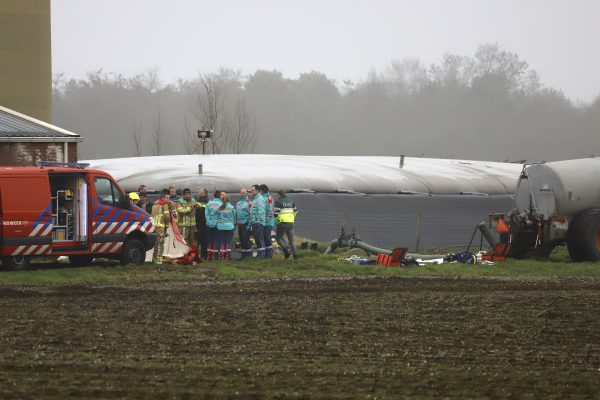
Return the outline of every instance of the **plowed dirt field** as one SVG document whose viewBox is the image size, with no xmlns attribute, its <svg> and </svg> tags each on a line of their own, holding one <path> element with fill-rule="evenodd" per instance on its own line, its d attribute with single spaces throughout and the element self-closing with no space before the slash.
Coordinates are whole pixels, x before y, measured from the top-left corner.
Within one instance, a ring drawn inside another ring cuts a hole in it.
<svg viewBox="0 0 600 400">
<path fill-rule="evenodd" d="M 600 398 L 600 280 L 596 278 L 502 278 L 462 279 L 439 278 L 373 278 L 211 283 L 192 281 L 110 286 L 0 286 L 0 399 L 46 398 L 323 398 L 544 398 Z"/>
</svg>

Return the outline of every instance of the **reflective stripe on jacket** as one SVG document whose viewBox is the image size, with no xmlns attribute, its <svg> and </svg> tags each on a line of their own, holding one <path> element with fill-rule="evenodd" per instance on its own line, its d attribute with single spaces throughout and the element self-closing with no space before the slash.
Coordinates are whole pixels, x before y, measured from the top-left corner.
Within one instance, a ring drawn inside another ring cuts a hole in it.
<svg viewBox="0 0 600 400">
<path fill-rule="evenodd" d="M 169 203 L 158 200 L 153 204 L 151 216 L 156 227 L 165 227 L 169 226 L 170 218 Z"/>
<path fill-rule="evenodd" d="M 275 225 L 274 206 L 274 202 L 272 197 L 270 193 L 266 192 L 268 193 L 263 194 L 265 201 L 266 214 L 265 221 L 265 226 L 270 226 L 274 227 Z"/>
<path fill-rule="evenodd" d="M 274 211 L 277 223 L 295 223 L 295 217 L 297 214 L 297 208 L 294 203 L 286 197 L 278 199 L 275 203 Z"/>
<path fill-rule="evenodd" d="M 195 207 L 197 203 L 195 199 L 191 198 L 189 202 L 182 197 L 178 200 L 177 217 L 177 222 L 179 226 L 183 226 L 188 227 L 196 225 Z"/>
</svg>

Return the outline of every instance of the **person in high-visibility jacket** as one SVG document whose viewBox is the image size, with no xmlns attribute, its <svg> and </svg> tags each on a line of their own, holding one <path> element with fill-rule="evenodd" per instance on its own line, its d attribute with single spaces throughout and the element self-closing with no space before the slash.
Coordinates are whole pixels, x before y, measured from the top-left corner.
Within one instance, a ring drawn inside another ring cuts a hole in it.
<svg viewBox="0 0 600 400">
<path fill-rule="evenodd" d="M 220 197 L 222 204 L 217 210 L 216 215 L 217 224 L 218 246 L 219 255 L 218 259 L 223 260 L 229 259 L 232 246 L 233 233 L 235 228 L 235 219 L 236 219 L 234 206 L 230 203 L 228 194 L 222 190 Z"/>
<path fill-rule="evenodd" d="M 195 214 L 196 200 L 192 197 L 190 188 L 185 188 L 182 193 L 182 197 L 178 199 L 177 218 L 177 223 L 181 231 L 183 239 L 185 240 L 187 244 L 195 244 L 196 216 Z"/>
<path fill-rule="evenodd" d="M 257 250 L 257 258 L 264 258 L 265 252 L 264 229 L 266 214 L 266 202 L 261 194 L 259 185 L 252 185 L 251 191 L 253 198 L 250 211 L 250 221 L 252 228 L 252 232 L 255 238 Z"/>
<path fill-rule="evenodd" d="M 240 191 L 240 199 L 237 203 L 235 208 L 236 210 L 236 222 L 238 229 L 238 233 L 241 246 L 241 257 L 244 258 L 252 256 L 252 251 L 250 245 L 250 233 L 251 229 L 250 218 L 250 214 L 251 202 L 248 197 L 247 190 L 243 188 Z"/>
<path fill-rule="evenodd" d="M 298 212 L 296 205 L 292 201 L 287 198 L 284 190 L 280 190 L 277 192 L 279 197 L 275 203 L 274 208 L 274 212 L 277 223 L 276 232 L 276 240 L 283 252 L 286 259 L 290 257 L 290 249 L 294 259 L 298 258 L 294 237 L 294 228 L 295 218 Z M 285 243 L 284 234 L 287 236 L 288 244 Z"/>
<path fill-rule="evenodd" d="M 151 216 L 155 227 L 155 231 L 157 235 L 157 239 L 153 253 L 153 264 L 162 264 L 162 262 L 166 232 L 170 224 L 172 208 L 170 200 L 170 194 L 168 189 L 164 189 L 161 193 L 161 198 L 154 203 L 152 209 Z"/>
<path fill-rule="evenodd" d="M 217 232 L 218 234 L 216 214 L 218 209 L 222 204 L 220 197 L 222 191 L 218 190 L 214 192 L 214 196 L 212 200 L 207 203 L 205 207 L 205 213 L 207 229 L 208 253 L 208 260 L 213 260 L 218 257 L 217 244 Z"/>
<path fill-rule="evenodd" d="M 261 193 L 265 201 L 265 210 L 266 214 L 265 219 L 264 233 L 265 251 L 265 258 L 272 258 L 273 252 L 271 233 L 275 227 L 274 206 L 274 202 L 273 198 L 269 192 L 269 187 L 265 184 L 261 184 L 260 187 Z"/>
</svg>

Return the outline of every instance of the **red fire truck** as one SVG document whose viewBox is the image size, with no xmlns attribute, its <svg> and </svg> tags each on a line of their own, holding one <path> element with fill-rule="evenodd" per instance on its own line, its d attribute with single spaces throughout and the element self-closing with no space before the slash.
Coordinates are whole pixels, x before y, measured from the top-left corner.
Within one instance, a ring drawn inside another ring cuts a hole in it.
<svg viewBox="0 0 600 400">
<path fill-rule="evenodd" d="M 144 264 L 146 251 L 154 246 L 156 239 L 153 222 L 147 212 L 130 204 L 130 199 L 109 174 L 100 170 L 88 169 L 87 164 L 43 162 L 34 167 L 0 167 L 0 257 L 5 268 L 14 269 L 26 268 L 33 257 L 45 257 L 68 256 L 71 263 L 83 265 L 98 257 L 115 258 L 123 264 L 131 263 Z"/>
</svg>

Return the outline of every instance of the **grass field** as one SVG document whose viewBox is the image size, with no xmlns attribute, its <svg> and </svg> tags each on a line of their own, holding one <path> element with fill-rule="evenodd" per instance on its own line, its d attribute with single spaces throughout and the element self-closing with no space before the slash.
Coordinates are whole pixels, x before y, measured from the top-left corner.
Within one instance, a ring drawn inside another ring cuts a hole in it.
<svg viewBox="0 0 600 400">
<path fill-rule="evenodd" d="M 296 263 L 285 260 L 213 263 L 190 266 L 120 266 L 109 261 L 75 269 L 66 264 L 41 264 L 29 271 L 0 273 L 0 306 L 3 314 L 0 329 L 0 398 L 324 398 L 598 398 L 600 394 L 600 264 L 571 264 L 561 252 L 548 261 L 512 261 L 492 266 L 445 265 L 403 268 L 352 265 L 337 260 L 349 254 L 324 257 L 306 252 Z"/>
<path fill-rule="evenodd" d="M 260 260 L 216 262 L 207 262 L 192 266 L 165 264 L 158 266 L 148 263 L 142 266 L 127 265 L 122 267 L 118 262 L 110 260 L 99 260 L 86 267 L 73 267 L 67 263 L 35 263 L 26 271 L 5 271 L 0 267 L 0 284 L 45 285 L 114 284 L 126 282 L 147 282 L 181 280 L 210 281 L 221 281 L 251 279 L 256 280 L 341 277 L 419 277 L 426 276 L 449 277 L 497 277 L 522 276 L 558 277 L 594 276 L 600 277 L 600 263 L 571 263 L 565 249 L 560 249 L 547 260 L 511 260 L 491 266 L 479 265 L 449 264 L 408 267 L 384 267 L 369 265 L 358 265 L 342 261 L 353 254 L 367 256 L 362 250 L 354 249 L 346 252 L 326 255 L 317 252 L 303 251 L 299 260 L 285 260 L 278 254 L 271 260 Z M 444 250 L 433 250 L 438 254 Z"/>
</svg>

